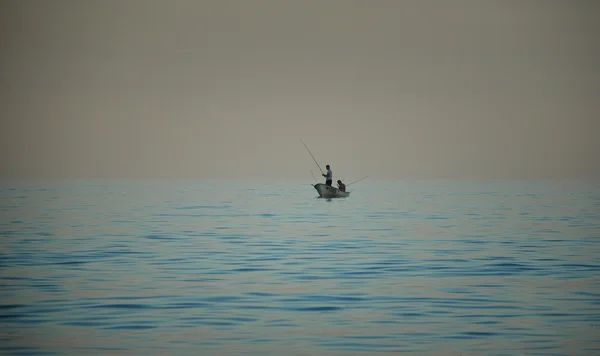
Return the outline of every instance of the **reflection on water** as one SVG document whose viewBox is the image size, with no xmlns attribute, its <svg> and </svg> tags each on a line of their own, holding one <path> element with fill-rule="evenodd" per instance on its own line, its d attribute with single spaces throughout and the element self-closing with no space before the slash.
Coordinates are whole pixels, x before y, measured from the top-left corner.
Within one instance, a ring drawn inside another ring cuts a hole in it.
<svg viewBox="0 0 600 356">
<path fill-rule="evenodd" d="M 65 181 L 19 184 L 5 182 L 0 193 L 2 217 L 0 252 L 0 336 L 2 353 L 53 354 L 208 354 L 319 355 L 408 353 L 434 355 L 591 355 L 600 353 L 600 216 L 600 186 L 582 182 L 494 182 L 465 184 L 460 182 L 395 182 L 391 184 L 364 184 L 345 199 L 317 199 L 313 187 L 301 182 Z"/>
</svg>

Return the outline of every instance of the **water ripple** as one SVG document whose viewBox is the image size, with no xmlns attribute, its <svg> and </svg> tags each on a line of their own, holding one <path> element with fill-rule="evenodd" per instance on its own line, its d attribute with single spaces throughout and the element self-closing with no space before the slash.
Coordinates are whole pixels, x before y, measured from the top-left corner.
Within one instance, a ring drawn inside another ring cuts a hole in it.
<svg viewBox="0 0 600 356">
<path fill-rule="evenodd" d="M 7 186 L 0 190 L 0 211 L 4 212 L 0 228 L 0 352 L 10 354 L 214 354 L 225 355 L 338 354 L 535 355 L 600 355 L 600 247 L 599 186 L 574 183 L 557 186 L 547 183 L 505 182 L 475 184 L 398 183 L 391 186 L 365 185 L 346 199 L 319 200 L 312 191 L 291 183 L 247 185 L 222 182 L 179 182 L 120 181 L 104 182 L 81 181 L 34 187 Z"/>
</svg>

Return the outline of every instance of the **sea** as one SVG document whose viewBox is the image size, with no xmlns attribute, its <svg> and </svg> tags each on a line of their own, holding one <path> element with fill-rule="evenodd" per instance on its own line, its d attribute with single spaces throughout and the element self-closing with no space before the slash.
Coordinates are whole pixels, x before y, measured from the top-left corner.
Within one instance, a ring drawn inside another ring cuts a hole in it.
<svg viewBox="0 0 600 356">
<path fill-rule="evenodd" d="M 349 198 L 320 199 L 309 181 L 241 180 L 66 179 L 62 180 L 5 180 L 0 183 L 0 353 L 10 355 L 440 355 L 600 355 L 600 182 L 591 180 L 489 181 L 434 180 L 390 181 L 367 179 L 349 186 Z"/>
</svg>

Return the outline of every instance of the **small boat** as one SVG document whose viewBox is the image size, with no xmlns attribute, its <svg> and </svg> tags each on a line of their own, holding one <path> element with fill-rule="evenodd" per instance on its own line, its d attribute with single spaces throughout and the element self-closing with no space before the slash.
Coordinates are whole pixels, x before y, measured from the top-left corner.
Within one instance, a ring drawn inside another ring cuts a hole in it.
<svg viewBox="0 0 600 356">
<path fill-rule="evenodd" d="M 339 198 L 348 197 L 350 193 L 351 192 L 346 192 L 342 191 L 335 187 L 326 185 L 327 184 L 319 183 L 312 186 L 318 191 L 320 197 L 325 198 Z"/>
<path fill-rule="evenodd" d="M 316 184 L 312 185 L 317 191 L 320 197 L 325 198 L 340 198 L 347 197 L 351 194 L 349 191 L 342 191 L 338 188 L 321 183 Z M 302 142 L 306 149 L 309 153 L 318 167 L 322 174 L 324 175 L 324 173 L 320 166 L 302 139 Z M 346 185 L 346 187 L 357 182 L 367 178 L 367 176 Z M 313 173 L 313 178 L 316 180 Z M 312 169 L 311 172 L 312 175 Z"/>
</svg>

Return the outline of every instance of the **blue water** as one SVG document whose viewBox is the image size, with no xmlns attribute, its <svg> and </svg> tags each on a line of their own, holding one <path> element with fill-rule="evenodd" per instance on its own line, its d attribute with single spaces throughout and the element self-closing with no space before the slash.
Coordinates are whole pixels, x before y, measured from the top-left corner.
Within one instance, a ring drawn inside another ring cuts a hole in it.
<svg viewBox="0 0 600 356">
<path fill-rule="evenodd" d="M 516 181 L 494 182 L 426 181 L 389 182 L 366 180 L 349 187 L 350 198 L 320 200 L 308 181 L 247 181 L 69 180 L 55 181 L 2 182 L 0 194 L 1 217 L 0 270 L 0 353 L 43 355 L 122 354 L 153 355 L 491 355 L 600 355 L 600 183 L 580 181 Z"/>
</svg>

